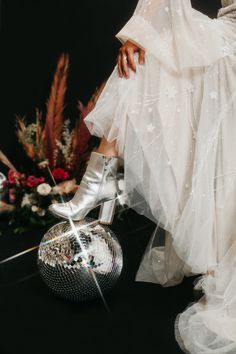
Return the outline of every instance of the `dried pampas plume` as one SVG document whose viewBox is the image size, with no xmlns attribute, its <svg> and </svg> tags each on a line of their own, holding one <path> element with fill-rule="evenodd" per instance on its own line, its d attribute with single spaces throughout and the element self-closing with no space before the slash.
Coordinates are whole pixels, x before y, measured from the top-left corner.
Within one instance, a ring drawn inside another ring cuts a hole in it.
<svg viewBox="0 0 236 354">
<path fill-rule="evenodd" d="M 20 116 L 16 116 L 17 127 L 17 131 L 16 133 L 18 137 L 19 142 L 21 143 L 26 153 L 29 158 L 34 160 L 35 158 L 35 148 L 33 143 L 32 142 L 28 142 L 26 138 L 27 127 L 25 124 L 25 120 L 24 116 L 22 119 Z"/>
<path fill-rule="evenodd" d="M 7 213 L 11 213 L 15 208 L 14 206 L 3 201 L 0 201 L 0 214 Z"/>
<path fill-rule="evenodd" d="M 69 58 L 67 54 L 62 54 L 59 59 L 54 77 L 50 95 L 49 99 L 47 103 L 47 110 L 45 128 L 45 133 L 47 144 L 47 156 L 51 167 L 55 167 L 55 160 L 57 147 L 56 142 L 61 140 L 61 136 L 63 124 L 63 115 L 65 95 L 67 87 L 67 81 L 69 62 Z"/>
<path fill-rule="evenodd" d="M 97 88 L 95 92 L 85 107 L 81 101 L 78 102 L 78 107 L 80 114 L 80 118 L 77 122 L 74 132 L 73 145 L 72 143 L 73 149 L 73 153 L 76 158 L 76 162 L 78 166 L 81 161 L 81 158 L 85 152 L 88 146 L 88 143 L 91 137 L 91 135 L 84 121 L 85 117 L 93 110 L 96 104 L 96 103 L 102 92 L 106 83 L 107 82 L 103 82 L 101 86 Z"/>
<path fill-rule="evenodd" d="M 14 166 L 9 160 L 4 153 L 0 150 L 0 161 L 4 164 L 10 169 L 15 170 L 13 171 L 17 172 L 16 168 Z"/>
</svg>

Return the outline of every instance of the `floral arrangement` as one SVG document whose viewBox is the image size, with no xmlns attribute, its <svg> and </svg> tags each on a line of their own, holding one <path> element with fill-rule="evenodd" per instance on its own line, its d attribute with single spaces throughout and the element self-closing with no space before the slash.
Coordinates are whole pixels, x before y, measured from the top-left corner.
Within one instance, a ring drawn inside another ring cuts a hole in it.
<svg viewBox="0 0 236 354">
<path fill-rule="evenodd" d="M 96 91 L 86 106 L 79 102 L 78 106 L 79 116 L 74 127 L 71 127 L 70 120 L 64 118 L 65 96 L 67 88 L 67 82 L 69 63 L 69 58 L 67 54 L 62 54 L 58 62 L 53 81 L 49 98 L 46 107 L 46 112 L 44 118 L 42 112 L 37 109 L 34 123 L 27 124 L 24 118 L 17 116 L 17 129 L 16 133 L 19 141 L 29 161 L 33 162 L 31 170 L 25 171 L 18 171 L 2 152 L 0 152 L 0 160 L 9 167 L 8 175 L 3 187 L 7 192 L 4 198 L 0 198 L 0 213 L 9 213 L 10 217 L 9 225 L 12 225 L 15 233 L 20 233 L 25 231 L 36 225 L 49 225 L 56 221 L 54 217 L 48 213 L 48 207 L 52 202 L 70 199 L 79 187 L 80 181 L 83 175 L 86 164 L 91 152 L 97 144 L 97 139 L 91 136 L 84 122 L 86 115 L 93 109 L 98 98 L 103 88 L 104 84 Z"/>
</svg>

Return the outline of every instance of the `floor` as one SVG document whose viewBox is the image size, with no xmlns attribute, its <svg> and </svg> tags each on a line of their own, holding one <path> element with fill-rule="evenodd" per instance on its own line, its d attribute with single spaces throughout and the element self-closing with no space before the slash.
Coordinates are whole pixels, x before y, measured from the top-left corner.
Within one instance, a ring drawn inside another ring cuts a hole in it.
<svg viewBox="0 0 236 354">
<path fill-rule="evenodd" d="M 1 323 L 0 354 L 73 354 L 83 351 L 87 353 L 144 353 L 177 354 L 182 352 L 179 348 L 174 336 L 174 322 L 178 313 L 184 310 L 187 305 L 194 300 L 193 287 L 193 278 L 185 279 L 183 283 L 173 288 L 163 288 L 159 285 L 135 282 L 135 275 L 142 256 L 152 231 L 155 225 L 149 220 L 133 211 L 129 210 L 123 214 L 122 219 L 116 219 L 111 227 L 119 239 L 124 253 L 124 268 L 118 284 L 106 297 L 110 311 L 108 312 L 100 299 L 87 303 L 71 303 L 57 297 L 45 286 L 37 270 L 37 250 L 33 251 L 0 266 L 0 319 Z M 39 244 L 43 234 L 43 230 L 35 230 L 35 232 L 17 236 L 10 233 L 4 221 L 0 221 L 0 227 L 2 231 L 0 238 L 0 260 Z"/>
</svg>

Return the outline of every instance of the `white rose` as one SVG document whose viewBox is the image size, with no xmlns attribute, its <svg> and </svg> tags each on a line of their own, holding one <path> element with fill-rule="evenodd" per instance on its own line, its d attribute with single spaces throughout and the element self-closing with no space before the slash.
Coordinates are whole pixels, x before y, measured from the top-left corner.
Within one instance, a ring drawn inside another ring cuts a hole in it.
<svg viewBox="0 0 236 354">
<path fill-rule="evenodd" d="M 45 196 L 49 195 L 52 189 L 50 185 L 46 183 L 43 183 L 39 185 L 38 184 L 37 191 L 40 195 Z"/>
<path fill-rule="evenodd" d="M 38 211 L 38 207 L 35 205 L 34 204 L 31 208 L 32 212 L 34 212 L 34 213 Z"/>
<path fill-rule="evenodd" d="M 30 194 L 25 193 L 22 199 L 21 206 L 22 208 L 26 206 L 30 206 L 31 205 Z"/>
<path fill-rule="evenodd" d="M 46 212 L 44 209 L 40 208 L 38 208 L 37 213 L 38 215 L 42 217 L 45 216 Z"/>
</svg>

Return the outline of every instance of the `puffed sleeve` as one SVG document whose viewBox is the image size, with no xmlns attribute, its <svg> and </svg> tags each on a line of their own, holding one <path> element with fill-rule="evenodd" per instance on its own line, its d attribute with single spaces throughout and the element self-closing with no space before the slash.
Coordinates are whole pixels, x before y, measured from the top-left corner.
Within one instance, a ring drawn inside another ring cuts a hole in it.
<svg viewBox="0 0 236 354">
<path fill-rule="evenodd" d="M 178 71 L 190 67 L 198 67 L 210 65 L 216 61 L 222 54 L 222 38 L 220 28 L 217 23 L 217 19 L 213 20 L 192 8 L 190 0 L 139 0 L 135 11 L 132 17 L 116 36 L 122 43 L 128 40 L 132 41 L 153 55 L 171 70 Z"/>
</svg>

